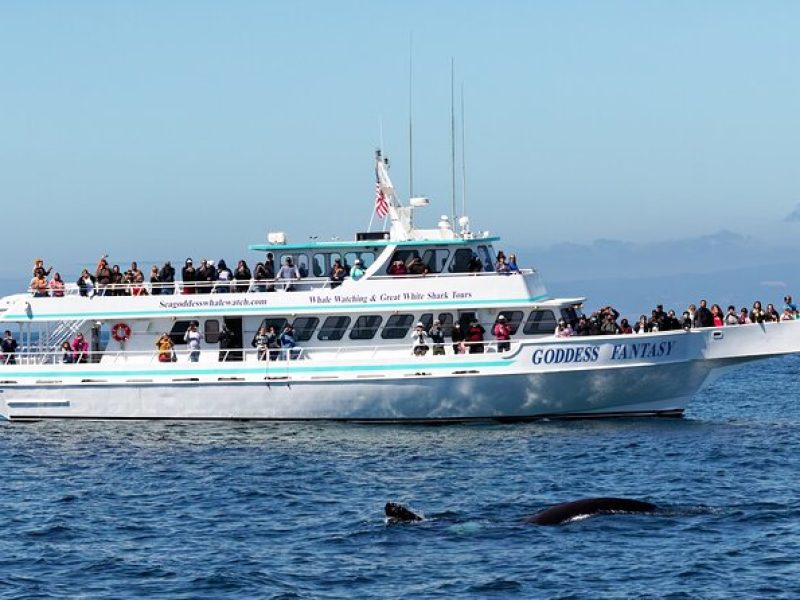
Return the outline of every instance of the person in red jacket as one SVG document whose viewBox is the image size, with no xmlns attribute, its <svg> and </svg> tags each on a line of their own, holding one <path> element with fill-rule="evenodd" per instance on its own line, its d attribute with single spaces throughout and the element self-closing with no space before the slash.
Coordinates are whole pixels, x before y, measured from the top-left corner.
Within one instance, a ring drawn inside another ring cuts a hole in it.
<svg viewBox="0 0 800 600">
<path fill-rule="evenodd" d="M 501 314 L 498 317 L 493 329 L 493 334 L 497 341 L 497 351 L 501 352 L 510 351 L 510 338 L 511 332 L 505 316 Z"/>
</svg>

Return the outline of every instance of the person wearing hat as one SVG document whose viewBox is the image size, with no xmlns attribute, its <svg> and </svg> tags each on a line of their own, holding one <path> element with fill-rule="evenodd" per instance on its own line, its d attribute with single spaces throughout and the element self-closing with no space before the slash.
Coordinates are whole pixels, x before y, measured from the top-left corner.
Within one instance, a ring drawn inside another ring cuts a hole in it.
<svg viewBox="0 0 800 600">
<path fill-rule="evenodd" d="M 362 261 L 358 258 L 354 260 L 354 265 L 350 272 L 350 276 L 354 281 L 358 281 L 366 273 L 362 265 Z"/>
<path fill-rule="evenodd" d="M 445 355 L 444 342 L 444 332 L 442 328 L 440 320 L 435 319 L 428 333 L 432 343 L 432 355 Z"/>
<path fill-rule="evenodd" d="M 484 353 L 484 347 L 483 343 L 485 331 L 484 327 L 479 322 L 477 318 L 473 318 L 470 323 L 465 335 L 465 339 L 469 349 L 469 353 Z"/>
<path fill-rule="evenodd" d="M 428 336 L 424 329 L 424 325 L 422 322 L 418 322 L 412 334 L 413 343 L 412 344 L 412 351 L 414 356 L 424 356 L 427 352 L 429 348 L 427 344 L 427 338 Z"/>
<path fill-rule="evenodd" d="M 192 258 L 187 258 L 184 267 L 182 268 L 183 294 L 195 294 L 195 285 L 197 278 L 197 273 L 194 267 Z"/>
<path fill-rule="evenodd" d="M 506 318 L 502 313 L 498 317 L 496 322 L 493 327 L 493 334 L 498 343 L 497 344 L 497 351 L 500 352 L 510 351 L 510 339 L 511 331 Z"/>
</svg>

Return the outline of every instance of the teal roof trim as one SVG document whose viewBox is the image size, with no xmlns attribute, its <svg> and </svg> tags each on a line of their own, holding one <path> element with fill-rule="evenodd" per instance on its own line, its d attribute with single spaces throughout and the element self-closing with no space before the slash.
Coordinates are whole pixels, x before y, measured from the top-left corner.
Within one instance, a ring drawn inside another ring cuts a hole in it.
<svg viewBox="0 0 800 600">
<path fill-rule="evenodd" d="M 248 246 L 248 250 L 263 252 L 276 252 L 300 250 L 332 250 L 354 248 L 354 249 L 393 246 L 423 246 L 458 245 L 465 246 L 477 243 L 487 243 L 499 241 L 500 237 L 493 237 L 466 239 L 459 238 L 432 240 L 407 240 L 403 241 L 377 240 L 313 242 L 290 244 L 252 244 Z"/>
</svg>

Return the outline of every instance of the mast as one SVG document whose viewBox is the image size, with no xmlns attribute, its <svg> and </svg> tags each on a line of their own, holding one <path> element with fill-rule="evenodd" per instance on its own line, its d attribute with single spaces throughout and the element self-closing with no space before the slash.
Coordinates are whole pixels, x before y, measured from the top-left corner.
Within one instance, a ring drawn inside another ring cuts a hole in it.
<svg viewBox="0 0 800 600">
<path fill-rule="evenodd" d="M 455 224 L 456 218 L 456 159 L 455 136 L 454 92 L 454 58 L 451 56 L 451 199 L 452 203 L 451 222 Z"/>
<path fill-rule="evenodd" d="M 412 96 L 413 62 L 413 34 L 410 34 L 409 41 L 409 69 L 408 92 L 409 117 L 408 128 L 409 158 L 409 198 L 414 197 L 413 176 L 413 116 Z"/>
<path fill-rule="evenodd" d="M 462 80 L 461 87 L 461 139 L 462 143 L 461 154 L 461 161 L 462 197 L 462 215 L 467 215 L 466 208 L 466 161 L 465 154 L 466 150 L 465 131 L 465 121 L 464 98 L 464 85 Z"/>
</svg>

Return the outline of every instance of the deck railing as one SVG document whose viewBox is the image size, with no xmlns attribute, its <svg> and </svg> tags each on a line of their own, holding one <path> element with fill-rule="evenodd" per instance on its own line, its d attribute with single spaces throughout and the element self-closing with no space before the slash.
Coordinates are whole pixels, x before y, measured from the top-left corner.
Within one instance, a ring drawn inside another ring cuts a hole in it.
<svg viewBox="0 0 800 600">
<path fill-rule="evenodd" d="M 262 293 L 285 291 L 308 291 L 334 289 L 344 283 L 325 277 L 304 277 L 299 279 L 240 280 L 201 282 L 157 282 L 127 283 L 100 285 L 94 284 L 91 291 L 75 283 L 65 283 L 63 289 L 51 289 L 38 291 L 30 287 L 26 291 L 34 297 L 94 296 L 136 296 L 181 294 Z M 423 275 L 374 275 L 357 281 L 413 280 L 436 278 L 473 277 L 513 277 L 517 273 L 499 273 L 490 271 L 471 273 L 434 273 Z M 536 273 L 534 269 L 520 269 L 519 274 L 529 274 Z M 350 280 L 349 276 L 344 281 Z"/>
<path fill-rule="evenodd" d="M 486 353 L 497 354 L 499 341 L 488 340 L 481 342 L 461 342 L 464 353 L 455 353 L 453 342 L 448 341 L 443 344 L 426 343 L 427 350 L 420 354 L 415 353 L 415 347 L 408 343 L 335 346 L 306 346 L 300 345 L 290 348 L 268 348 L 263 352 L 256 348 L 202 348 L 199 352 L 199 361 L 190 361 L 191 350 L 181 347 L 164 352 L 157 349 L 149 350 L 112 350 L 77 352 L 73 350 L 28 351 L 24 348 L 12 355 L 0 357 L 0 365 L 62 365 L 66 368 L 83 364 L 109 365 L 132 364 L 142 365 L 179 363 L 188 364 L 267 362 L 272 363 L 306 361 L 340 362 L 352 358 L 372 363 L 384 358 L 389 365 L 399 357 L 409 357 L 424 360 L 461 357 Z M 510 341 L 510 349 L 501 353 L 514 354 L 521 345 L 521 341 Z M 442 346 L 444 354 L 434 354 L 434 346 Z M 470 350 L 481 348 L 480 352 Z M 167 359 L 159 359 L 164 354 Z"/>
</svg>

